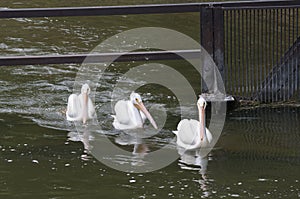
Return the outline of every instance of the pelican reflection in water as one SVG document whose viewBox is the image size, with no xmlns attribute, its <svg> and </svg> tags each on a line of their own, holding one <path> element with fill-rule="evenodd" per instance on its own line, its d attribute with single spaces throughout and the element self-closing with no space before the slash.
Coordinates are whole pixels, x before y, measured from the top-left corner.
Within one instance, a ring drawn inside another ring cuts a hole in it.
<svg viewBox="0 0 300 199">
<path fill-rule="evenodd" d="M 212 135 L 209 130 L 205 127 L 205 110 L 207 103 L 204 98 L 200 95 L 198 101 L 197 100 L 197 105 L 199 113 L 199 121 L 191 119 L 184 119 L 180 121 L 177 127 L 177 131 L 173 131 L 173 132 L 177 137 L 177 145 L 184 148 L 188 150 L 193 149 L 208 147 L 210 142 L 212 141 Z"/>
<path fill-rule="evenodd" d="M 155 121 L 154 120 L 151 115 L 146 108 L 143 103 L 140 95 L 134 92 L 132 92 L 130 96 L 130 100 L 121 100 L 117 102 L 114 108 L 116 115 L 113 115 L 114 120 L 113 123 L 114 128 L 122 130 L 129 129 L 143 128 L 143 125 L 146 119 L 147 118 L 155 129 L 157 129 L 158 128 Z"/>
<path fill-rule="evenodd" d="M 82 121 L 84 125 L 85 123 L 86 125 L 87 120 L 95 117 L 95 109 L 91 99 L 89 97 L 90 92 L 90 88 L 88 84 L 84 84 L 81 89 L 81 94 L 77 95 L 78 94 L 71 94 L 68 99 L 68 101 L 66 115 L 68 121 Z"/>
</svg>

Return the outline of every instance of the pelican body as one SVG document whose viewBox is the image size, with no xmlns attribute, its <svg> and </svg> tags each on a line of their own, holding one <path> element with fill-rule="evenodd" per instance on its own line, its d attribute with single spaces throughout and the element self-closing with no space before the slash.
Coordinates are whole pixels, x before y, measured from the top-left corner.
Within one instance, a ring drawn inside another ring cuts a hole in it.
<svg viewBox="0 0 300 199">
<path fill-rule="evenodd" d="M 82 121 L 84 125 L 85 123 L 86 125 L 87 120 L 95 117 L 95 109 L 91 99 L 89 98 L 90 88 L 88 84 L 84 84 L 81 89 L 81 94 L 77 95 L 78 94 L 71 94 L 68 99 L 68 101 L 66 115 L 68 121 Z"/>
<path fill-rule="evenodd" d="M 177 137 L 177 145 L 186 149 L 195 149 L 205 147 L 207 147 L 212 140 L 212 135 L 209 130 L 205 127 L 205 109 L 207 104 L 205 100 L 201 95 L 198 101 L 197 100 L 197 105 L 199 113 L 199 121 L 191 119 L 184 119 L 180 121 L 177 127 L 177 131 L 173 131 L 173 132 Z"/>
<path fill-rule="evenodd" d="M 114 119 L 113 124 L 114 128 L 122 130 L 129 129 L 143 128 L 143 125 L 146 119 L 148 119 L 154 128 L 157 129 L 157 126 L 151 115 L 146 108 L 143 103 L 140 95 L 134 92 L 132 92 L 130 96 L 130 100 L 121 100 L 117 102 L 114 108 L 116 115 L 112 115 Z"/>
</svg>

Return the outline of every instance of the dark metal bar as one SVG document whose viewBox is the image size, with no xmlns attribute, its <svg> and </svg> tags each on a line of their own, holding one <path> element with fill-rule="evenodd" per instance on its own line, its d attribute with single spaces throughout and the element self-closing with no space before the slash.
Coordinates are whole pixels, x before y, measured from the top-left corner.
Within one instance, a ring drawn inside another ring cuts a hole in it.
<svg viewBox="0 0 300 199">
<path fill-rule="evenodd" d="M 202 9 L 201 7 L 200 24 L 201 31 L 200 29 L 201 39 L 201 44 L 212 57 L 213 57 L 213 35 L 213 9 L 204 7 Z"/>
<path fill-rule="evenodd" d="M 264 70 L 263 77 L 265 80 L 267 76 L 268 66 L 268 62 L 267 64 L 269 46 L 268 39 L 270 37 L 270 32 L 269 34 L 268 29 L 268 14 L 269 10 L 264 10 L 263 13 L 264 19 L 265 17 L 263 28 L 264 30 L 263 41 L 265 41 L 265 47 L 263 59 L 264 64 Z M 268 100 L 268 91 L 267 87 L 265 89 L 264 98 L 267 102 Z M 261 81 L 263 82 L 263 78 Z M 269 37 L 265 37 L 268 36 L 269 36 Z"/>
<path fill-rule="evenodd" d="M 242 34 L 241 36 L 240 22 L 242 21 L 240 17 L 240 10 L 237 10 L 237 14 L 236 19 L 238 20 L 237 23 L 237 39 L 236 37 L 238 45 L 237 46 L 237 71 L 238 75 L 237 76 L 238 88 L 238 92 L 240 96 L 244 96 L 242 94 L 242 89 L 243 85 L 242 80 L 242 76 L 241 74 L 243 65 L 242 67 L 241 62 L 241 40 Z"/>
<path fill-rule="evenodd" d="M 203 47 L 208 53 L 212 57 L 214 57 L 214 50 L 213 45 L 214 47 L 213 41 L 214 43 L 213 20 L 213 9 L 205 7 L 203 7 L 201 8 L 200 17 L 200 37 L 201 41 L 200 42 Z M 202 79 L 202 92 L 207 92 L 208 90 L 208 88 L 204 81 L 204 79 Z M 203 69 L 204 70 L 204 66 Z M 204 75 L 204 71 L 203 72 Z"/>
<path fill-rule="evenodd" d="M 226 92 L 228 92 L 229 84 L 228 86 L 229 81 L 228 70 L 229 64 L 229 48 L 228 43 L 229 39 L 228 28 L 229 25 L 228 20 L 229 17 L 228 12 L 224 12 L 224 25 L 225 23 L 224 30 L 224 38 L 225 36 L 224 43 L 224 80 Z"/>
<path fill-rule="evenodd" d="M 296 8 L 298 8 L 300 7 L 299 2 L 297 2 L 294 4 L 290 4 L 287 2 L 285 2 L 285 5 L 272 5 L 271 3 L 268 5 L 258 5 L 242 6 L 235 6 L 237 7 L 229 6 L 221 6 L 222 9 L 227 10 L 256 10 L 254 9 L 258 10 L 265 9 L 263 10 L 272 9 L 283 9 L 290 8 L 292 6 Z"/>
<path fill-rule="evenodd" d="M 249 62 L 250 60 L 248 56 L 250 55 L 251 43 L 251 38 L 252 37 L 248 36 L 252 34 L 248 31 L 251 30 L 251 19 L 252 18 L 248 17 L 252 15 L 249 15 L 249 11 L 246 10 L 245 12 L 246 22 L 246 34 L 245 32 L 246 38 L 246 46 L 247 48 L 245 56 L 246 56 L 245 60 L 246 70 L 246 79 L 247 77 L 246 84 L 246 89 L 247 97 L 249 97 L 251 83 L 250 85 L 250 76 L 251 72 L 248 70 L 250 70 L 250 66 Z"/>
<path fill-rule="evenodd" d="M 273 23 L 274 23 L 271 17 L 273 15 L 271 15 L 273 10 L 268 10 L 267 13 L 267 17 L 266 15 L 267 21 L 266 26 L 267 34 L 269 35 L 268 44 L 268 51 L 267 62 L 266 60 L 268 67 L 268 71 L 270 70 L 269 66 L 271 65 L 271 66 L 274 64 L 271 64 L 271 49 L 273 49 L 272 47 L 272 43 L 271 41 L 274 37 L 272 33 L 272 29 L 271 28 Z M 271 100 L 271 82 L 266 89 L 267 91 L 267 101 L 270 102 Z M 271 80 L 272 82 L 272 79 Z"/>
<path fill-rule="evenodd" d="M 275 59 L 276 59 L 275 48 L 276 50 L 275 46 L 277 42 L 275 42 L 275 35 L 277 35 L 275 29 L 276 29 L 276 25 L 274 24 L 276 24 L 274 21 L 273 26 L 273 30 L 272 32 L 274 33 L 273 40 L 273 48 L 274 50 L 272 58 L 272 66 L 274 66 L 276 62 Z M 274 101 L 275 100 L 274 95 L 273 96 L 275 81 L 277 80 L 273 81 L 272 82 L 272 101 Z M 273 21 L 275 20 L 277 15 L 276 14 L 277 10 L 273 10 Z"/>
<path fill-rule="evenodd" d="M 240 65 L 242 73 L 241 78 L 242 76 L 242 86 L 241 88 L 242 94 L 245 98 L 246 97 L 245 94 L 246 83 L 245 68 L 244 61 L 245 61 L 244 57 L 245 49 L 246 46 L 244 45 L 245 37 L 245 30 L 244 23 L 245 19 L 243 15 L 244 14 L 244 10 L 241 10 L 240 13 L 240 17 L 239 15 L 240 21 L 241 30 L 240 28 L 241 45 L 241 49 L 240 47 L 241 54 L 240 52 L 241 56 L 240 62 L 241 61 Z"/>
<path fill-rule="evenodd" d="M 34 17 L 55 17 L 78 16 L 89 16 L 118 15 L 141 14 L 148 14 L 171 13 L 195 12 L 199 12 L 199 4 L 195 3 L 187 3 L 185 4 L 160 4 L 140 5 L 118 6 L 111 6 L 89 7 L 78 7 L 44 8 L 36 8 L 14 9 L 0 9 L 0 18 L 13 18 Z"/>
<path fill-rule="evenodd" d="M 288 89 L 287 87 L 287 92 L 286 99 L 288 99 L 290 97 L 291 93 L 291 73 L 290 75 L 291 67 L 291 61 L 293 61 L 289 59 L 287 65 L 288 69 L 287 67 L 288 75 L 287 79 L 288 81 L 287 85 Z M 291 45 L 291 41 L 290 36 L 291 36 L 290 32 L 291 34 L 290 18 L 290 9 L 287 9 L 286 11 L 288 14 L 286 21 L 288 26 L 287 28 L 288 28 L 287 32 L 288 46 L 289 48 Z"/>
<path fill-rule="evenodd" d="M 235 94 L 239 95 L 238 94 L 238 88 L 239 86 L 237 78 L 238 74 L 237 73 L 237 60 L 238 60 L 237 56 L 238 54 L 236 48 L 237 50 L 237 44 L 236 46 L 237 40 L 238 29 L 237 22 L 236 11 L 234 11 L 234 19 L 233 23 L 234 29 L 234 46 L 233 44 L 234 48 L 234 75 L 235 79 L 234 77 L 234 85 L 233 85 L 235 89 L 234 88 Z"/>
<path fill-rule="evenodd" d="M 213 10 L 213 56 L 214 54 L 213 58 L 215 62 L 223 80 L 224 80 L 224 11 L 218 8 Z"/>
<path fill-rule="evenodd" d="M 247 96 L 247 87 L 248 79 L 247 74 L 248 76 L 246 61 L 247 63 L 245 56 L 246 53 L 248 48 L 247 43 L 247 28 L 246 23 L 247 25 L 247 20 L 245 16 L 246 16 L 246 11 L 242 10 L 242 35 L 243 39 L 242 46 L 242 58 L 243 76 L 243 95 L 246 96 Z"/>
<path fill-rule="evenodd" d="M 276 31 L 277 35 L 276 40 L 276 64 L 278 64 L 279 58 L 279 42 L 280 38 L 279 33 L 279 28 L 280 24 L 279 17 L 279 11 L 280 10 L 276 9 L 276 14 L 277 22 L 276 26 L 277 24 Z M 278 95 L 276 94 L 277 90 L 276 85 L 278 85 L 278 73 L 273 74 L 277 77 L 275 78 L 276 82 L 273 85 L 273 91 L 275 96 L 275 100 L 278 101 Z"/>
<path fill-rule="evenodd" d="M 261 71 L 260 54 L 261 53 L 260 51 L 262 47 L 260 43 L 260 23 L 261 23 L 259 15 L 260 14 L 260 10 L 255 10 L 255 15 L 257 23 L 257 32 L 256 30 L 257 37 L 256 46 L 258 47 L 256 53 L 256 91 L 257 93 L 260 89 L 260 84 L 259 86 L 260 78 Z"/>
<path fill-rule="evenodd" d="M 280 30 L 281 28 L 280 32 L 281 34 L 280 38 L 281 36 L 280 41 L 280 62 L 281 60 L 281 56 L 282 58 L 284 51 L 283 53 L 284 45 L 284 40 L 283 42 L 284 36 L 284 28 L 283 28 L 285 16 L 283 16 L 283 9 L 281 9 L 280 21 L 281 25 Z M 282 68 L 280 68 L 280 77 L 282 77 L 283 73 Z M 282 92 L 280 94 L 282 95 L 279 96 L 280 98 L 281 101 L 283 99 L 282 94 Z M 280 90 L 278 91 L 280 92 Z"/>
<path fill-rule="evenodd" d="M 300 100 L 300 88 L 299 90 L 300 85 L 299 76 L 300 76 L 298 68 L 299 68 L 298 66 L 299 62 L 299 58 L 297 58 L 296 61 L 296 70 L 295 74 L 296 72 L 295 78 L 296 76 L 296 89 L 294 90 L 298 91 L 299 96 L 298 97 Z M 296 9 L 296 35 L 298 38 L 299 34 L 298 28 L 299 26 L 299 9 Z M 296 52 L 299 56 L 299 52 L 300 53 L 298 49 L 297 48 Z"/>
<path fill-rule="evenodd" d="M 299 1 L 297 0 L 281 0 L 283 1 L 275 0 L 271 1 L 273 0 L 267 1 L 269 0 L 257 1 L 250 0 L 248 1 L 236 1 L 218 2 L 210 2 L 206 4 L 209 4 L 211 6 L 219 6 L 223 8 L 224 9 L 240 9 L 247 8 L 252 9 L 259 8 L 267 8 L 271 7 L 276 8 L 282 8 L 290 6 L 299 6 Z M 205 4 L 207 3 L 202 3 L 202 5 Z"/>
<path fill-rule="evenodd" d="M 253 1 L 221 2 L 197 3 L 168 4 L 161 4 L 139 5 L 117 6 L 109 6 L 87 7 L 72 7 L 50 8 L 34 8 L 12 9 L 8 9 L 4 8 L 0 9 L 0 18 L 11 18 L 34 17 L 55 17 L 78 16 L 90 16 L 113 15 L 145 14 L 173 13 L 192 12 L 198 12 L 200 7 L 221 7 L 224 9 L 262 9 L 262 8 L 266 9 L 270 7 L 280 7 L 280 8 L 293 5 L 295 6 L 299 6 L 299 2 L 296 0 L 274 1 L 268 1 L 266 0 L 257 2 Z"/>
<path fill-rule="evenodd" d="M 290 17 L 292 22 L 291 21 L 292 26 L 289 27 L 292 27 L 292 42 L 296 41 L 297 38 L 295 38 L 295 33 L 294 28 L 295 24 L 294 26 L 295 21 L 294 18 L 295 14 L 294 10 L 295 12 L 295 8 L 291 8 L 290 11 Z M 293 92 L 296 92 L 295 85 L 296 81 L 295 80 L 295 75 L 292 75 L 291 79 L 292 77 L 291 83 L 292 81 L 291 85 Z M 295 61 L 294 60 L 293 58 L 292 63 L 292 69 L 294 66 L 297 68 L 297 66 L 295 66 Z M 291 17 L 292 14 L 293 17 Z M 294 70 L 293 71 L 294 73 Z"/>
<path fill-rule="evenodd" d="M 88 63 L 99 63 L 106 62 L 114 60 L 118 62 L 137 61 L 165 60 L 184 59 L 180 56 L 185 56 L 191 59 L 199 58 L 200 54 L 200 50 L 176 50 L 172 51 L 161 51 L 141 52 L 119 53 L 111 53 L 93 54 L 89 55 L 87 54 L 65 55 L 55 55 L 33 56 L 14 56 L 0 57 L 0 66 L 21 65 L 49 64 L 81 63 L 85 61 Z"/>
<path fill-rule="evenodd" d="M 273 34 L 272 36 L 271 22 L 272 20 L 271 18 L 272 10 L 267 10 L 266 13 L 266 17 L 267 21 L 266 26 L 266 31 L 269 36 L 268 41 L 268 51 L 266 61 L 267 68 L 265 76 L 267 74 L 269 70 L 269 66 L 271 62 L 271 58 L 272 54 L 271 55 L 272 43 Z M 266 97 L 268 102 L 269 102 L 271 98 L 270 94 L 271 92 L 271 88 L 270 83 L 266 89 L 267 90 Z"/>
<path fill-rule="evenodd" d="M 259 10 L 258 13 L 259 13 L 260 25 L 260 33 L 259 31 L 260 38 L 259 43 L 261 43 L 262 47 L 259 48 L 260 64 L 260 71 L 259 75 L 260 79 L 259 78 L 260 90 L 264 89 L 263 88 L 263 83 L 262 85 L 264 74 L 265 68 L 266 66 L 264 64 L 265 51 L 265 44 L 264 39 L 263 37 L 265 33 L 263 29 L 264 21 L 264 10 Z M 266 93 L 265 91 L 263 95 L 264 100 L 265 102 L 265 93 Z"/>
<path fill-rule="evenodd" d="M 233 86 L 233 47 L 234 49 L 233 40 L 234 42 L 233 35 L 233 28 L 232 24 L 233 16 L 233 11 L 230 10 L 229 12 L 230 14 L 230 33 L 228 33 L 230 36 L 230 63 L 229 61 L 230 68 L 227 68 L 229 69 L 227 70 L 232 72 L 229 72 L 230 82 L 230 90 L 233 94 L 234 91 Z"/>
<path fill-rule="evenodd" d="M 284 19 L 283 24 L 284 22 L 283 29 L 283 44 L 282 49 L 286 49 L 287 37 L 286 38 L 287 32 L 287 27 L 286 29 L 287 23 L 287 16 L 286 9 L 283 9 L 284 13 Z M 282 91 L 281 93 L 284 101 L 286 100 L 286 96 L 287 96 L 286 92 L 287 90 L 285 83 L 286 82 L 282 82 L 283 88 L 282 86 Z M 289 64 L 287 61 L 287 66 L 286 64 L 284 68 L 283 66 L 283 70 L 281 75 L 280 75 L 282 78 L 282 75 L 286 74 L 286 69 L 287 71 L 288 65 Z M 283 57 L 284 51 L 283 52 L 281 56 L 282 57 Z M 283 62 L 285 61 L 284 59 Z"/>
<path fill-rule="evenodd" d="M 248 60 L 247 62 L 249 63 L 247 63 L 249 71 L 249 82 L 252 82 L 250 83 L 249 84 L 248 93 L 250 97 L 251 95 L 252 88 L 251 87 L 253 82 L 252 75 L 252 67 L 253 69 L 252 64 L 252 35 L 251 37 L 252 33 L 252 14 L 250 9 L 248 12 L 247 10 L 248 15 L 247 16 L 249 26 L 249 30 L 247 32 L 249 39 L 248 52 L 249 50 L 248 55 Z"/>
<path fill-rule="evenodd" d="M 257 35 L 257 26 L 258 22 L 257 24 L 256 10 L 253 10 L 253 80 L 254 78 L 253 85 L 253 92 L 254 94 L 257 90 L 257 63 L 258 65 L 257 60 L 257 50 L 256 52 L 257 40 L 258 36 Z"/>
</svg>

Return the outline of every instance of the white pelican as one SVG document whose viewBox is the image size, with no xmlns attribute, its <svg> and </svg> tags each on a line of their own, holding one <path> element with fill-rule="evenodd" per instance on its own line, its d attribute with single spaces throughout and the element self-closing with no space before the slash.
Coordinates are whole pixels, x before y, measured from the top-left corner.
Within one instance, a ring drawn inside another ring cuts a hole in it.
<svg viewBox="0 0 300 199">
<path fill-rule="evenodd" d="M 197 105 L 199 112 L 199 121 L 191 119 L 190 120 L 186 119 L 181 120 L 178 125 L 177 127 L 177 131 L 173 131 L 174 135 L 175 133 L 177 137 L 177 145 L 186 149 L 194 149 L 198 148 L 207 147 L 208 145 L 212 140 L 212 135 L 209 130 L 205 127 L 205 112 L 206 104 L 207 104 L 205 100 L 201 95 L 198 101 L 197 100 Z"/>
<path fill-rule="evenodd" d="M 112 115 L 114 119 L 113 124 L 113 126 L 117 129 L 123 130 L 128 129 L 143 128 L 143 124 L 146 118 L 148 118 L 148 119 L 155 129 L 157 129 L 157 126 L 151 115 L 143 104 L 142 100 L 140 95 L 134 92 L 132 92 L 130 96 L 130 100 L 121 100 L 117 102 L 114 108 L 115 110 L 116 115 Z"/>
<path fill-rule="evenodd" d="M 68 121 L 82 121 L 84 125 L 88 119 L 91 119 L 95 117 L 95 109 L 91 99 L 89 98 L 90 88 L 88 84 L 84 84 L 81 89 L 81 94 L 77 95 L 76 94 L 72 94 L 69 96 L 68 101 L 66 115 Z"/>
</svg>

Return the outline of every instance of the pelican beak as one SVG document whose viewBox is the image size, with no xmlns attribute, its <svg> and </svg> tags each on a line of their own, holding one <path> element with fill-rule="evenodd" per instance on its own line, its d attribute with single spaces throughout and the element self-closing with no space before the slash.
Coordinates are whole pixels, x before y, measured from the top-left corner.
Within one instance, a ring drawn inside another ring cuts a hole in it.
<svg viewBox="0 0 300 199">
<path fill-rule="evenodd" d="M 82 117 L 83 124 L 86 124 L 87 119 L 88 115 L 87 111 L 88 107 L 87 108 L 88 104 L 88 95 L 87 93 L 83 93 L 83 107 L 82 112 L 83 110 Z"/>
<path fill-rule="evenodd" d="M 201 106 L 201 108 L 199 105 L 198 110 L 199 108 L 199 114 L 200 130 L 200 137 L 201 141 L 204 139 L 205 135 L 205 129 L 206 131 L 205 126 L 205 106 Z"/>
<path fill-rule="evenodd" d="M 142 102 L 139 102 L 136 104 L 133 105 L 138 109 L 143 112 L 150 122 L 155 129 L 159 129 L 158 128 L 155 121 L 154 120 L 151 115 Z"/>
</svg>

